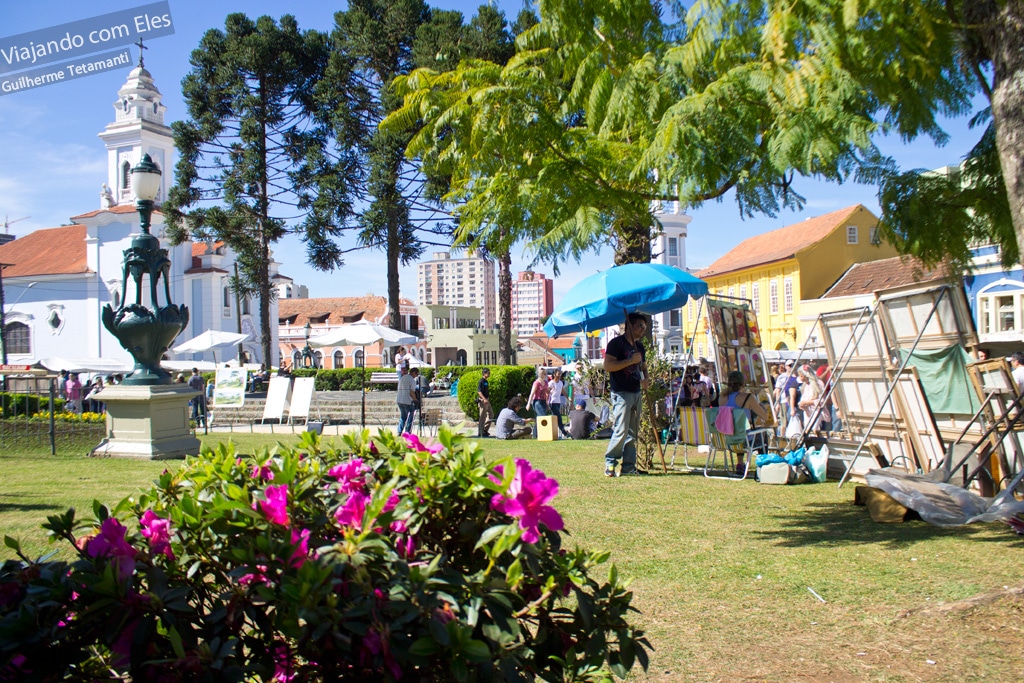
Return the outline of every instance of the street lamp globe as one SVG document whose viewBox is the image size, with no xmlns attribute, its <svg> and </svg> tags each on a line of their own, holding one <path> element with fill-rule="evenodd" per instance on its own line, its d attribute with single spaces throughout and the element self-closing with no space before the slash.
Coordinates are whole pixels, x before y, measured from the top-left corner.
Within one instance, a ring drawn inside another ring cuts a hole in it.
<svg viewBox="0 0 1024 683">
<path fill-rule="evenodd" d="M 140 162 L 131 170 L 132 178 L 132 187 L 137 199 L 144 201 L 153 201 L 156 197 L 159 190 L 162 172 L 153 162 L 148 154 L 144 154 Z"/>
</svg>

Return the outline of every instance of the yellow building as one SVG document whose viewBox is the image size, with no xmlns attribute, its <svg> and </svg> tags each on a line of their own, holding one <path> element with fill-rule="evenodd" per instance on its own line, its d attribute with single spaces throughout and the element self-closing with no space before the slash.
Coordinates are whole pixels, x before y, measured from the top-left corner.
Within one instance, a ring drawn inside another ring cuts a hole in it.
<svg viewBox="0 0 1024 683">
<path fill-rule="evenodd" d="M 695 275 L 708 283 L 710 296 L 721 295 L 750 299 L 757 317 L 764 349 L 795 349 L 801 344 L 800 301 L 819 298 L 855 263 L 867 262 L 897 256 L 895 248 L 886 243 L 879 244 L 876 235 L 878 220 L 869 210 L 859 204 L 747 239 Z M 684 318 L 687 340 L 697 328 L 693 353 L 697 356 L 710 356 L 712 351 L 703 316 L 697 321 L 699 302 L 690 301 L 685 309 Z"/>
</svg>

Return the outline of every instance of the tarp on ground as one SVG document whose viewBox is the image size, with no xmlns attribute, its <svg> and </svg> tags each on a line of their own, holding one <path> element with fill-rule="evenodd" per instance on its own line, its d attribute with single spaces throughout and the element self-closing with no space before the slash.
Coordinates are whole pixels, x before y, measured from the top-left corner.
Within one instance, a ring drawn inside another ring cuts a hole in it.
<svg viewBox="0 0 1024 683">
<path fill-rule="evenodd" d="M 918 350 L 911 353 L 904 349 L 899 350 L 901 361 L 910 356 L 909 365 L 915 367 L 933 413 L 948 413 L 972 415 L 980 409 L 980 403 L 966 369 L 966 364 L 972 360 L 968 353 L 958 343 L 942 349 L 926 350 Z"/>
</svg>

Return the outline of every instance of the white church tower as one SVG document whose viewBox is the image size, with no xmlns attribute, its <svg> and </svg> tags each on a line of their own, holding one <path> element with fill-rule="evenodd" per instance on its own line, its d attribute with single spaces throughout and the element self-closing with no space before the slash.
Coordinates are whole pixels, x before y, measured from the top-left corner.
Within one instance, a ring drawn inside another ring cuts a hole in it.
<svg viewBox="0 0 1024 683">
<path fill-rule="evenodd" d="M 655 205 L 654 214 L 661 224 L 662 230 L 652 240 L 652 262 L 664 264 L 687 270 L 685 244 L 689 225 L 693 218 L 682 212 L 678 202 L 660 202 Z M 683 336 L 682 309 L 677 309 L 652 316 L 654 342 L 660 353 L 675 356 L 681 354 L 686 346 Z"/>
<path fill-rule="evenodd" d="M 127 79 L 118 92 L 118 100 L 114 102 L 115 118 L 100 135 L 108 151 L 108 177 L 101 201 L 101 208 L 135 203 L 131 187 L 131 170 L 146 153 L 162 172 L 161 183 L 155 202 L 158 206 L 166 200 L 168 188 L 173 181 L 174 147 L 172 131 L 164 122 L 165 107 L 162 103 L 162 95 L 156 87 L 152 76 L 144 67 L 141 55 L 139 64 L 130 72 Z"/>
</svg>

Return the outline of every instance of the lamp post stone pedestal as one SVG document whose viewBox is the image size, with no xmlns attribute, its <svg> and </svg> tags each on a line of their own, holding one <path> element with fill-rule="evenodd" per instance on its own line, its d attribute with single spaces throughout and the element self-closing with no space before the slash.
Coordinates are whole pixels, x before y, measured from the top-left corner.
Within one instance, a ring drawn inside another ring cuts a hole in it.
<svg viewBox="0 0 1024 683">
<path fill-rule="evenodd" d="M 96 398 L 107 405 L 107 436 L 91 453 L 96 456 L 154 459 L 180 458 L 199 452 L 200 443 L 190 430 L 188 401 L 199 393 L 187 385 L 172 384 L 170 374 L 160 367 L 160 359 L 190 320 L 188 308 L 171 303 L 169 282 L 170 260 L 156 237 L 149 233 L 150 222 L 161 174 L 147 153 L 132 171 L 132 186 L 136 191 L 141 230 L 124 253 L 123 286 L 124 295 L 118 309 L 106 304 L 102 312 L 102 321 L 105 327 L 135 359 L 135 368 L 120 385 L 107 386 Z M 127 304 L 129 278 L 135 283 L 135 302 Z M 144 304 L 143 281 L 149 275 L 148 295 L 152 310 Z M 162 276 L 165 305 L 159 305 L 159 281 Z"/>
<path fill-rule="evenodd" d="M 98 396 L 107 406 L 107 437 L 91 452 L 93 456 L 130 458 L 154 460 L 183 458 L 190 454 L 198 454 L 201 445 L 190 429 L 189 399 L 199 394 L 187 385 L 182 384 L 133 386 L 121 384 L 105 388 Z"/>
</svg>

